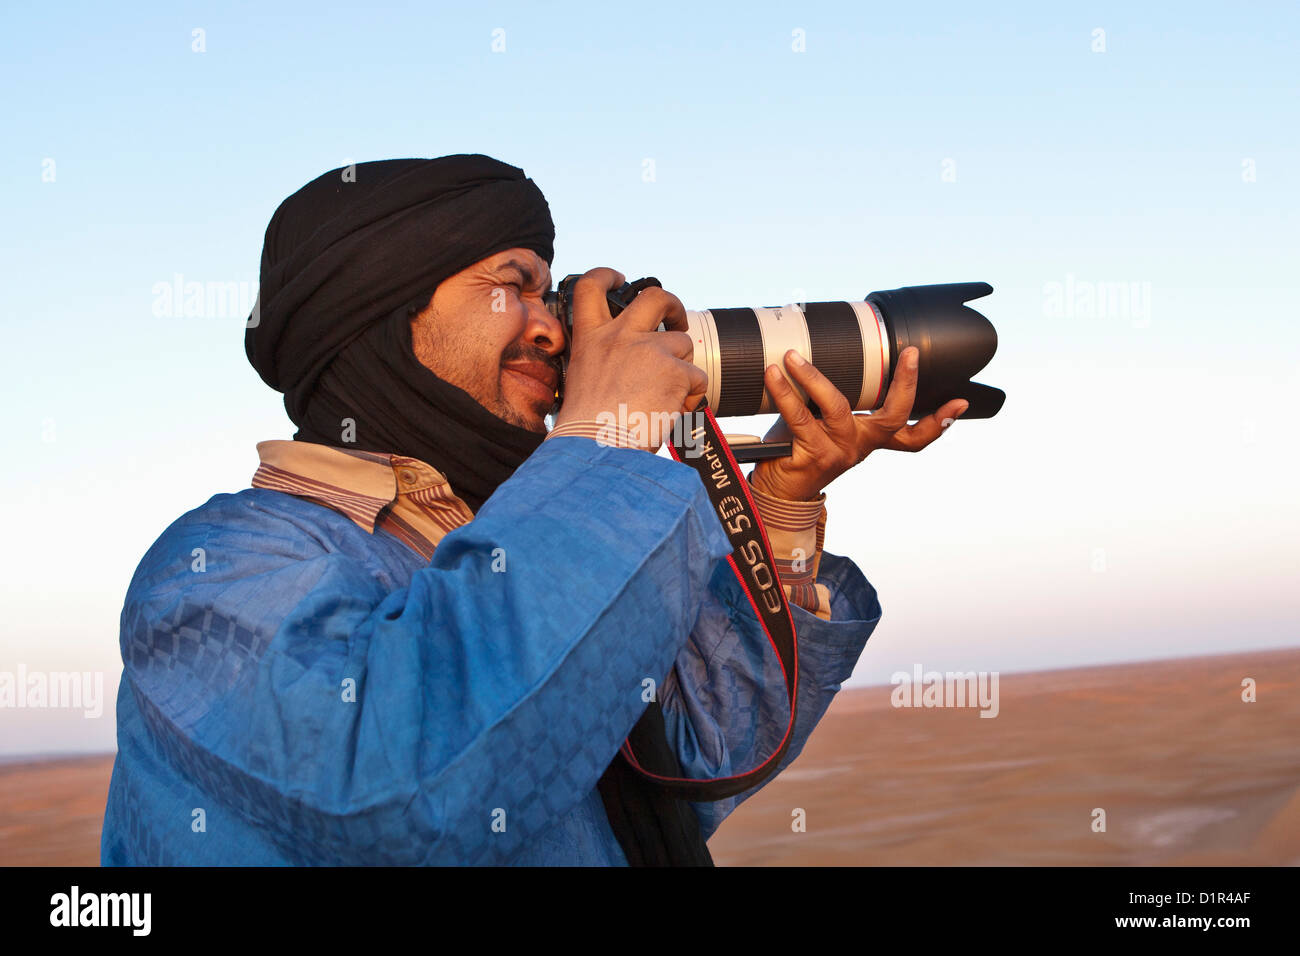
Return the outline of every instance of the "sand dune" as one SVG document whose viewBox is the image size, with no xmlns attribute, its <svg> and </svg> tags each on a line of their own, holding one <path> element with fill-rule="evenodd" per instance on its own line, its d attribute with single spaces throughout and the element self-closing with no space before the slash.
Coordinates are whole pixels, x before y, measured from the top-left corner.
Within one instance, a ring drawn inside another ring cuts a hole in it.
<svg viewBox="0 0 1300 956">
<path fill-rule="evenodd" d="M 888 686 L 842 692 L 798 761 L 730 817 L 709 844 L 719 865 L 963 865 L 1300 864 L 1300 649 L 1004 676 L 999 681 L 1000 712 L 995 719 L 979 718 L 977 709 L 893 708 Z M 0 766 L 0 864 L 93 864 L 98 862 L 98 839 L 112 756 Z M 1242 678 L 1257 681 L 1257 702 L 1241 701 Z M 1105 810 L 1106 832 L 1093 832 L 1094 808 Z M 792 832 L 794 810 L 802 809 L 807 832 Z"/>
</svg>

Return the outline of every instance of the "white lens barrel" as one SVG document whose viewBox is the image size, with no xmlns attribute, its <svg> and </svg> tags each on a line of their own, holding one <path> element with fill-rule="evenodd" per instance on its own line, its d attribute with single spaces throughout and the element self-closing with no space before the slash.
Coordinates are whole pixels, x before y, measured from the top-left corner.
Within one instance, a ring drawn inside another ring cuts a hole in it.
<svg viewBox="0 0 1300 956">
<path fill-rule="evenodd" d="M 890 371 L 889 339 L 883 317 L 872 303 L 839 301 L 774 307 L 687 311 L 688 330 L 694 345 L 693 363 L 706 372 L 709 382 L 707 400 L 718 416 L 764 414 L 776 411 L 762 382 L 766 366 L 776 364 L 802 399 L 807 397 L 790 377 L 784 362 L 784 354 L 792 348 L 818 368 L 849 400 L 857 411 L 873 410 L 881 405 Z"/>
</svg>

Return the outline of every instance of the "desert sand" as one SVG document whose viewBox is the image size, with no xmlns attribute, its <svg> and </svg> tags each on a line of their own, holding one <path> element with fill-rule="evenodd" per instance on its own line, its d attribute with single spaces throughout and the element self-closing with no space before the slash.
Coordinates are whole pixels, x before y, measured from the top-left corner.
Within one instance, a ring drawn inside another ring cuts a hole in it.
<svg viewBox="0 0 1300 956">
<path fill-rule="evenodd" d="M 841 694 L 795 763 L 725 821 L 709 845 L 719 865 L 1300 865 L 1300 651 L 1290 650 L 1001 676 L 999 716 L 982 719 L 976 709 L 893 708 L 889 686 Z M 1242 680 L 1248 676 L 1257 682 L 1256 703 L 1242 702 Z M 806 832 L 792 832 L 794 807 L 806 811 Z M 1093 810 L 1105 810 L 1106 832 L 1093 832 Z"/>
<path fill-rule="evenodd" d="M 797 762 L 736 810 L 709 843 L 718 865 L 1300 865 L 1300 649 L 1000 676 L 998 717 L 982 719 L 975 708 L 894 708 L 890 686 L 842 691 Z M 0 865 L 95 865 L 112 755 L 0 766 Z M 1242 701 L 1242 678 L 1255 679 L 1257 701 Z M 1105 832 L 1094 829 L 1097 808 L 1105 811 Z M 802 817 L 804 832 L 792 827 Z"/>
</svg>

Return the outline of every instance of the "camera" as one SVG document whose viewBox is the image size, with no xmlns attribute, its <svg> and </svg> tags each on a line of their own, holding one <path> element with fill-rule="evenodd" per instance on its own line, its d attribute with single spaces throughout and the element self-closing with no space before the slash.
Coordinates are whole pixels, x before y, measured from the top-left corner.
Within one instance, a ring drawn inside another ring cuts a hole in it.
<svg viewBox="0 0 1300 956">
<path fill-rule="evenodd" d="M 934 412 L 948 400 L 963 399 L 970 403 L 963 420 L 996 416 L 1006 399 L 1003 390 L 970 381 L 989 363 L 997 349 L 997 333 L 990 321 L 965 303 L 992 293 L 992 287 L 983 281 L 906 287 L 869 293 L 864 300 L 797 303 L 780 306 L 687 310 L 688 333 L 694 344 L 693 362 L 708 375 L 707 403 L 717 417 L 754 415 L 777 412 L 764 386 L 764 369 L 774 363 L 785 373 L 784 354 L 792 348 L 815 366 L 844 394 L 855 411 L 873 411 L 883 405 L 900 353 L 911 345 L 919 351 L 918 386 L 910 417 L 913 421 Z M 571 342 L 573 289 L 579 275 L 572 274 L 544 297 L 548 310 L 561 321 Z M 656 278 L 646 277 L 606 292 L 611 315 L 616 317 L 645 287 L 662 285 Z M 773 446 L 765 452 L 737 453 L 738 460 L 756 460 L 783 452 Z M 798 384 L 790 383 L 807 400 Z"/>
</svg>

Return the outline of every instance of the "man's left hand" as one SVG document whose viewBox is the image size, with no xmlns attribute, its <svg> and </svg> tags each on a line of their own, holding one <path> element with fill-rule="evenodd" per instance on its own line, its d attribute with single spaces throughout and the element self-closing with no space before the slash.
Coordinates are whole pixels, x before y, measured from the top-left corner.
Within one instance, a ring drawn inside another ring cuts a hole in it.
<svg viewBox="0 0 1300 956">
<path fill-rule="evenodd" d="M 764 438 L 768 441 L 792 441 L 792 453 L 789 457 L 759 461 L 751 475 L 751 485 L 764 493 L 789 500 L 814 501 L 828 484 L 878 449 L 916 452 L 934 442 L 968 407 L 966 400 L 954 399 L 912 425 L 907 424 L 914 402 L 918 378 L 918 349 L 911 347 L 904 349 L 883 406 L 874 413 L 854 414 L 848 400 L 822 373 L 791 349 L 785 356 L 786 369 L 821 410 L 822 418 L 815 418 L 775 364 L 765 371 L 765 385 L 782 416 Z"/>
</svg>

